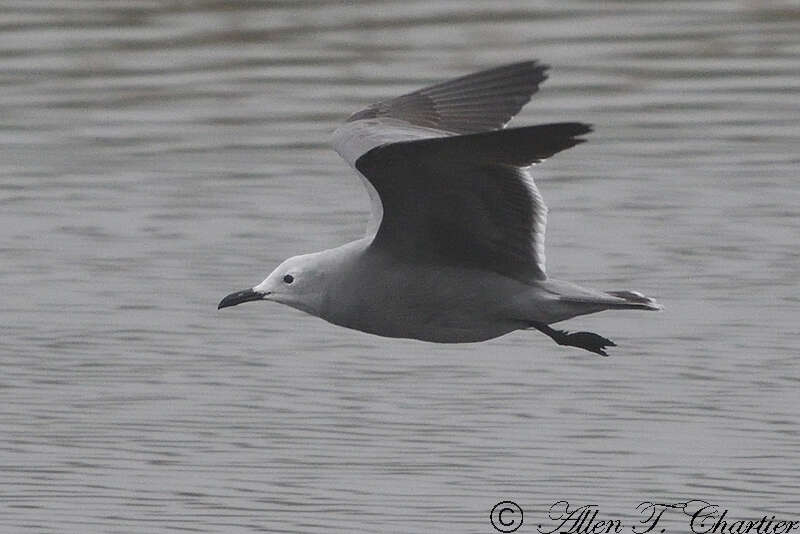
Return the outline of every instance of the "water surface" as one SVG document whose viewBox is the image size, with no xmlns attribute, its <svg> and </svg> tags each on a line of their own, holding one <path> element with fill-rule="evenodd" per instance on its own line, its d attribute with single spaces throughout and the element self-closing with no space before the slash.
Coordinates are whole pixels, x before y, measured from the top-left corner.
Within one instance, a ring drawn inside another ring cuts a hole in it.
<svg viewBox="0 0 800 534">
<path fill-rule="evenodd" d="M 415 2 L 86 2 L 9 2 L 0 19 L 0 235 L 3 306 L 0 310 L 0 530 L 7 532 L 493 532 L 487 516 L 494 503 L 510 498 L 526 511 L 521 532 L 535 532 L 554 500 L 599 505 L 603 515 L 633 524 L 640 501 L 677 502 L 699 497 L 727 508 L 732 519 L 758 519 L 766 512 L 800 520 L 798 311 L 800 11 L 792 1 L 512 2 L 430 0 Z M 363 234 L 368 197 L 328 144 L 329 133 L 349 114 L 370 102 L 485 67 L 533 57 L 552 65 L 551 78 L 513 124 L 579 120 L 596 125 L 590 141 L 537 167 L 534 175 L 549 206 L 548 270 L 557 277 L 604 289 L 639 289 L 666 304 L 663 314 L 611 313 L 572 320 L 565 327 L 595 331 L 619 343 L 609 359 L 558 346 L 536 332 L 518 332 L 487 343 L 449 346 L 385 339 L 341 329 L 282 306 L 254 304 L 218 312 L 215 305 L 226 293 L 260 282 L 284 257 L 339 245 Z M 669 532 L 687 532 L 687 520 L 676 514 L 665 525 Z"/>
</svg>

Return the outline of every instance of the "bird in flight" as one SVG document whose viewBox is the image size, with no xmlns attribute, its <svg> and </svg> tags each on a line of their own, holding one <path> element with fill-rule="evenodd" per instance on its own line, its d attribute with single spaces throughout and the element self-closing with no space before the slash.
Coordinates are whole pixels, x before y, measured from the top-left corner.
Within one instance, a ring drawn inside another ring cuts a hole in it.
<svg viewBox="0 0 800 534">
<path fill-rule="evenodd" d="M 595 333 L 557 330 L 549 325 L 575 317 L 611 309 L 660 310 L 660 304 L 636 291 L 598 291 L 548 277 L 545 268 L 545 231 L 547 208 L 530 172 L 530 166 L 584 141 L 579 137 L 592 131 L 590 124 L 566 122 L 503 129 L 545 81 L 547 66 L 532 60 L 498 67 L 450 80 L 372 105 L 350 116 L 333 134 L 333 147 L 360 176 L 371 198 L 371 217 L 365 237 L 338 247 L 285 259 L 261 284 L 227 295 L 219 304 L 219 309 L 250 301 L 265 300 L 285 304 L 341 326 L 386 337 L 409 338 L 442 343 L 481 342 L 521 329 L 537 329 L 561 345 L 577 347 L 605 356 L 612 341 Z"/>
</svg>

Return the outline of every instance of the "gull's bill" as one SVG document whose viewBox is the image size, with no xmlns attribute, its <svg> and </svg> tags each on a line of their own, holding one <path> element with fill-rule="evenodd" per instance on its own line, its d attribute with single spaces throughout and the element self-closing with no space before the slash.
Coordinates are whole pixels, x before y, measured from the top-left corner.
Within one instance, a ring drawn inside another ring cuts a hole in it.
<svg viewBox="0 0 800 534">
<path fill-rule="evenodd" d="M 254 291 L 251 287 L 243 290 L 232 293 L 223 298 L 218 305 L 218 309 L 237 305 L 246 302 L 260 300 L 264 298 L 265 294 Z"/>
</svg>

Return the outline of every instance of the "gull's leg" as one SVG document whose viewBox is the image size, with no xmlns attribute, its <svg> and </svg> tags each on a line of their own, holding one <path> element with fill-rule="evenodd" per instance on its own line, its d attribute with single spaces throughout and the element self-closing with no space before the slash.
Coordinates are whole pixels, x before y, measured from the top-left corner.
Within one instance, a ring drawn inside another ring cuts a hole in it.
<svg viewBox="0 0 800 534">
<path fill-rule="evenodd" d="M 543 323 L 533 322 L 530 325 L 553 339 L 557 344 L 565 346 L 574 346 L 604 356 L 608 356 L 605 350 L 606 347 L 613 346 L 617 346 L 614 342 L 597 334 L 589 332 L 576 332 L 572 333 L 562 330 L 556 330 Z"/>
</svg>

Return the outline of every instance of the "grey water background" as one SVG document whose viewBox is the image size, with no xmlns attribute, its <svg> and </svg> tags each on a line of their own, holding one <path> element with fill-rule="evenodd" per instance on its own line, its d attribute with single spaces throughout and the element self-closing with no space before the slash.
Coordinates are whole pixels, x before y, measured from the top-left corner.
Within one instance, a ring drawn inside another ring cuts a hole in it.
<svg viewBox="0 0 800 534">
<path fill-rule="evenodd" d="M 0 20 L 0 532 L 492 532 L 488 512 L 497 501 L 512 499 L 526 511 L 521 533 L 550 525 L 546 510 L 556 500 L 599 505 L 600 516 L 636 525 L 640 501 L 676 502 L 699 497 L 729 510 L 728 519 L 757 519 L 766 514 L 800 520 L 800 360 L 798 356 L 800 251 L 800 4 L 780 1 L 413 1 L 406 2 L 6 1 Z M 642 290 L 667 306 L 663 313 L 618 312 L 574 319 L 563 326 L 597 332 L 619 343 L 609 359 L 557 345 L 537 332 L 519 332 L 482 344 L 442 345 L 380 338 L 335 327 L 286 307 L 257 303 L 217 312 L 216 304 L 226 293 L 256 284 L 289 255 L 333 247 L 362 235 L 369 202 L 350 170 L 327 145 L 330 132 L 350 113 L 378 99 L 493 65 L 534 57 L 552 65 L 551 77 L 512 125 L 579 119 L 596 125 L 590 141 L 537 166 L 534 176 L 549 206 L 548 265 L 551 275 L 593 287 Z M 665 515 L 666 532 L 688 532 L 688 520 L 676 512 Z"/>
</svg>

